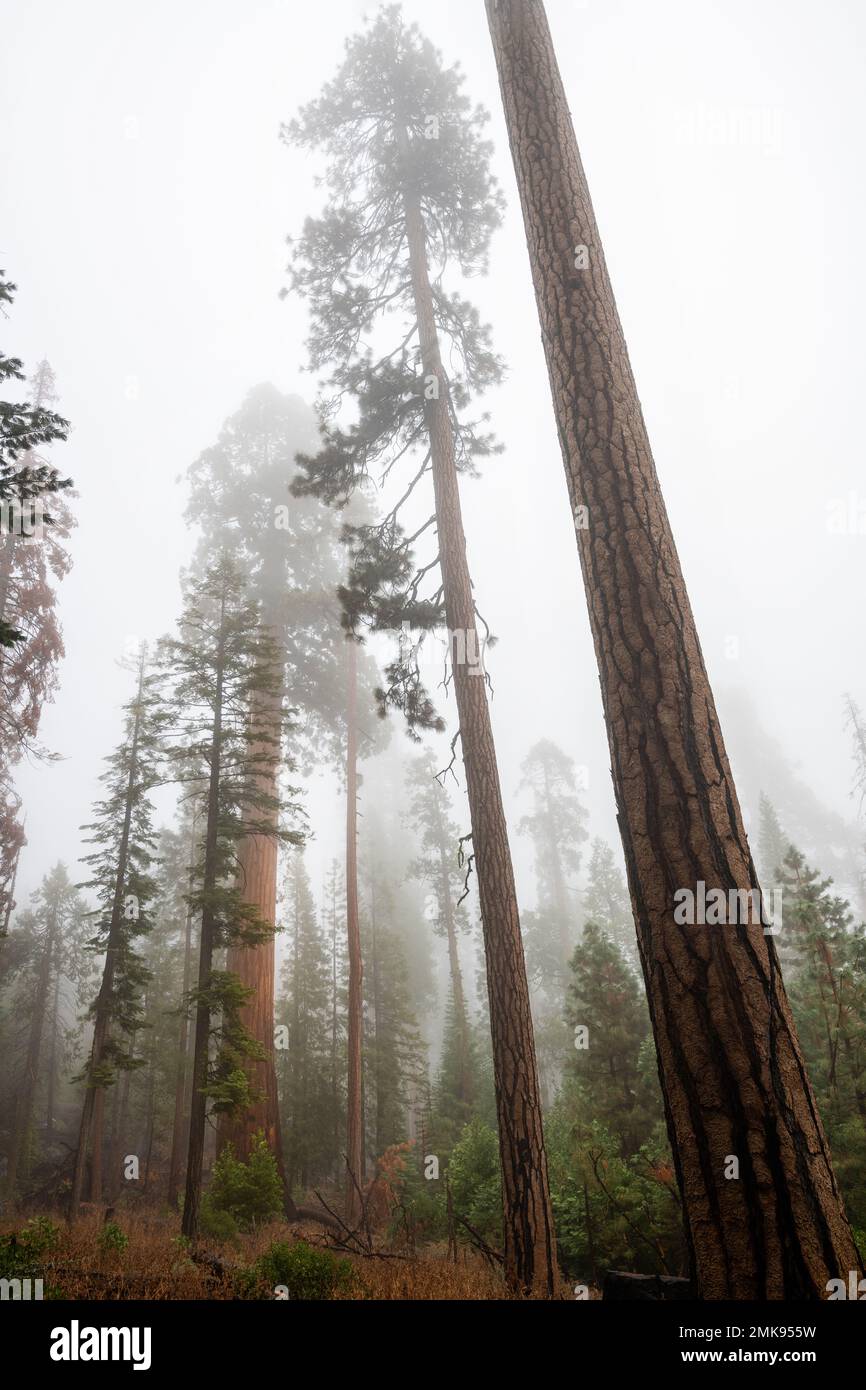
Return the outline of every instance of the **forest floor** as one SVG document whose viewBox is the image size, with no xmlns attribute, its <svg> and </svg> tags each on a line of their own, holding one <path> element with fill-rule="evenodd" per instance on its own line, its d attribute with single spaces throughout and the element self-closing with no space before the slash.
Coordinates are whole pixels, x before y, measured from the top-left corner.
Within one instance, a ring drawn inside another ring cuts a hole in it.
<svg viewBox="0 0 866 1390">
<path fill-rule="evenodd" d="M 442 1247 L 428 1247 L 413 1254 L 384 1248 L 375 1256 L 353 1254 L 335 1247 L 332 1237 L 317 1224 L 274 1222 L 231 1241 L 202 1240 L 194 1256 L 179 1235 L 179 1217 L 167 1212 L 117 1213 L 117 1225 L 126 1241 L 122 1248 L 113 1248 L 105 1236 L 105 1226 L 100 1214 L 87 1215 L 69 1227 L 54 1211 L 36 1219 L 51 1222 L 54 1229 L 50 1247 L 41 1253 L 33 1275 L 43 1277 L 44 1297 L 68 1300 L 203 1300 L 272 1299 L 277 1296 L 255 1265 L 276 1242 L 292 1245 L 302 1241 L 310 1249 L 332 1251 L 335 1258 L 350 1263 L 352 1274 L 326 1296 L 338 1300 L 408 1301 L 452 1300 L 467 1301 L 509 1299 L 500 1271 L 474 1251 L 458 1249 L 456 1259 Z M 0 1240 L 23 1227 L 26 1217 L 0 1219 Z"/>
</svg>

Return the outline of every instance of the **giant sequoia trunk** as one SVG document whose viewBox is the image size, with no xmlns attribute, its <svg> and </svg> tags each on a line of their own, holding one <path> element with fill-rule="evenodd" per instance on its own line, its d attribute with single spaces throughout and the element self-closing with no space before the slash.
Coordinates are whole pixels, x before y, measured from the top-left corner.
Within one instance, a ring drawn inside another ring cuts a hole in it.
<svg viewBox="0 0 866 1390">
<path fill-rule="evenodd" d="M 441 570 L 448 631 L 456 641 L 452 667 L 472 829 L 472 843 L 483 923 L 503 1190 L 505 1274 L 511 1287 L 544 1296 L 557 1291 L 558 1275 L 529 996 L 512 865 L 484 677 L 476 665 L 470 666 L 458 656 L 464 641 L 467 654 L 479 652 L 473 592 L 467 562 L 446 375 L 443 368 L 427 262 L 425 231 L 420 202 L 409 186 L 405 196 L 405 214 L 412 281 L 424 377 L 438 382 L 438 397 L 426 401 Z"/>
<path fill-rule="evenodd" d="M 363 980 L 358 897 L 357 842 L 357 652 L 355 642 L 349 641 L 348 648 L 347 756 L 346 895 L 348 974 L 347 1060 L 347 1109 L 346 1158 L 348 1169 L 346 1195 L 346 1219 L 351 1226 L 356 1225 L 360 1215 L 359 1187 L 364 1174 L 364 1155 L 362 1081 Z"/>
<path fill-rule="evenodd" d="M 261 1130 L 276 1160 L 285 1193 L 286 1216 L 293 1218 L 295 1213 L 285 1176 L 274 1051 L 275 942 L 273 934 L 256 946 L 231 946 L 227 953 L 227 967 L 251 993 L 239 1012 L 240 1022 L 265 1052 L 264 1058 L 244 1058 L 244 1067 L 250 1081 L 252 1102 L 238 1113 L 220 1116 L 217 1131 L 217 1153 L 229 1144 L 239 1159 L 248 1160 L 254 1135 Z M 255 907 L 263 920 L 275 925 L 279 842 L 273 833 L 257 833 L 246 835 L 239 846 L 239 884 L 245 901 Z M 253 730 L 262 729 L 262 743 L 252 745 L 260 760 L 254 773 L 257 790 L 276 801 L 280 751 L 278 736 L 282 718 L 283 690 L 265 690 L 254 693 L 252 714 Z M 278 634 L 275 622 L 266 622 L 269 635 L 277 643 Z"/>
<path fill-rule="evenodd" d="M 742 926 L 678 926 L 673 920 L 673 893 L 701 881 L 724 890 L 756 887 L 756 877 L 693 618 L 657 477 L 552 43 L 541 0 L 486 0 L 524 218 L 542 331 L 599 668 L 621 833 L 695 1278 L 702 1298 L 821 1298 L 828 1280 L 860 1268 L 780 976 L 774 943 L 758 923 Z M 739 1178 L 727 1178 L 728 1155 L 739 1159 Z"/>
</svg>

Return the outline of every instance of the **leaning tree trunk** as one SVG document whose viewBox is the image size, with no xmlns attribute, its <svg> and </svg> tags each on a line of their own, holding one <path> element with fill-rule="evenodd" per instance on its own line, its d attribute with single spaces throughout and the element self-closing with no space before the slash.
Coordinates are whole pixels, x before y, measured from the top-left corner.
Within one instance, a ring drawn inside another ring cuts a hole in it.
<svg viewBox="0 0 866 1390">
<path fill-rule="evenodd" d="M 701 1298 L 787 1299 L 825 1297 L 827 1282 L 861 1265 L 845 1214 L 778 967 L 775 945 L 759 923 L 708 928 L 674 924 L 673 893 L 701 882 L 724 890 L 756 887 L 756 877 L 692 614 L 660 489 L 546 18 L 541 0 L 486 0 L 522 207 L 544 344 L 599 668 L 619 818 L 668 1124 L 681 1189 L 694 1274 Z M 739 1178 L 728 1178 L 731 1156 L 739 1159 Z"/>
<path fill-rule="evenodd" d="M 354 1228 L 360 1217 L 359 1187 L 363 1178 L 364 1162 L 362 1086 L 363 975 L 358 902 L 357 837 L 357 651 L 355 641 L 348 642 L 347 750 L 346 903 L 348 972 L 346 1161 L 348 1168 L 346 1191 L 346 1221 Z"/>
<path fill-rule="evenodd" d="M 427 261 L 425 229 L 418 195 L 408 186 L 404 201 L 411 274 L 424 377 L 437 383 L 437 392 L 425 404 L 430 443 L 438 540 L 447 626 L 457 646 L 452 663 L 484 936 L 502 1177 L 505 1275 L 512 1289 L 553 1296 L 558 1287 L 558 1272 L 529 995 L 512 864 L 484 676 L 460 657 L 459 645 L 474 656 L 479 651 L 474 600 L 467 561 L 456 465 L 447 376 L 443 368 Z"/>
</svg>

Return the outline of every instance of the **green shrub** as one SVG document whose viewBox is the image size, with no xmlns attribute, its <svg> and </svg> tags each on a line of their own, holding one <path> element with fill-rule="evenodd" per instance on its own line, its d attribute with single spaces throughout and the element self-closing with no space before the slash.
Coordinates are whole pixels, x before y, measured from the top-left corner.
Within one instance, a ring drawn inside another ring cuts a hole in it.
<svg viewBox="0 0 866 1390">
<path fill-rule="evenodd" d="M 202 1228 L 215 1238 L 231 1239 L 239 1230 L 248 1231 L 280 1214 L 283 1208 L 283 1190 L 275 1159 L 260 1131 L 254 1137 L 249 1160 L 245 1162 L 236 1159 L 230 1147 L 225 1148 L 215 1163 L 210 1188 L 203 1199 L 201 1216 Z"/>
<path fill-rule="evenodd" d="M 273 1291 L 279 1286 L 288 1291 L 288 1298 L 292 1300 L 320 1301 L 334 1298 L 338 1293 L 350 1291 L 358 1286 L 357 1277 L 350 1261 L 336 1257 L 329 1252 L 312 1248 L 303 1240 L 293 1244 L 278 1242 L 271 1245 L 253 1268 L 259 1279 Z"/>
<path fill-rule="evenodd" d="M 228 1243 L 236 1240 L 238 1235 L 238 1224 L 231 1212 L 220 1209 L 215 1206 L 210 1194 L 206 1193 L 202 1200 L 200 1212 L 200 1227 L 203 1234 L 211 1239 Z"/>
<path fill-rule="evenodd" d="M 40 1216 L 30 1219 L 21 1230 L 0 1237 L 0 1278 L 40 1277 L 45 1256 L 58 1244 L 60 1232 L 48 1218 Z"/>
<path fill-rule="evenodd" d="M 447 1170 L 455 1215 L 464 1217 L 490 1246 L 498 1246 L 502 1240 L 501 1225 L 502 1217 L 500 1164 L 497 1136 L 491 1128 L 479 1120 L 474 1120 L 465 1126 L 451 1154 Z M 458 1223 L 458 1236 L 462 1232 Z"/>
<path fill-rule="evenodd" d="M 0 1279 L 45 1279 L 45 1260 L 50 1251 L 59 1243 L 60 1231 L 48 1218 L 40 1216 L 30 1219 L 21 1230 L 0 1237 Z M 45 1299 L 54 1299 L 62 1297 L 62 1291 L 57 1287 L 46 1284 L 42 1292 Z"/>
<path fill-rule="evenodd" d="M 98 1244 L 100 1249 L 104 1254 L 113 1253 L 121 1253 L 128 1247 L 129 1238 L 115 1222 L 109 1221 L 104 1224 L 98 1236 Z"/>
</svg>

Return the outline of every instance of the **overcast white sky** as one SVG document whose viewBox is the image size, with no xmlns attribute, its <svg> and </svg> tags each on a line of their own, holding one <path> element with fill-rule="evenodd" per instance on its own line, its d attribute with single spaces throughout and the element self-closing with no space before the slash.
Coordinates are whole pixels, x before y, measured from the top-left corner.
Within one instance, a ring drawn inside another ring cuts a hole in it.
<svg viewBox="0 0 866 1390">
<path fill-rule="evenodd" d="M 853 0 L 717 0 L 548 0 L 548 11 L 654 449 L 714 686 L 748 685 L 763 719 L 829 805 L 850 816 L 848 743 L 840 724 L 843 691 L 866 703 L 863 620 L 866 496 L 859 412 L 864 380 L 864 7 Z M 2 0 L 0 262 L 20 288 L 3 340 L 31 368 L 42 355 L 52 362 L 73 434 L 55 456 L 80 491 L 73 571 L 61 589 L 67 655 L 58 702 L 45 713 L 41 734 L 65 761 L 20 772 L 29 828 L 19 901 L 56 858 L 76 859 L 102 759 L 116 742 L 127 679 L 115 663 L 130 636 L 156 637 L 176 619 L 179 568 L 190 554 L 178 477 L 261 379 L 312 398 L 312 382 L 303 373 L 304 306 L 280 299 L 288 235 L 319 202 L 310 161 L 279 143 L 278 126 L 334 72 L 345 38 L 374 7 L 343 0 L 304 5 L 287 0 Z M 496 171 L 510 203 L 506 226 L 495 238 L 489 281 L 473 286 L 511 373 L 489 402 L 507 454 L 464 490 L 470 562 L 484 612 L 501 641 L 492 657 L 495 726 L 506 793 L 511 798 L 527 747 L 545 734 L 590 768 L 591 830 L 615 836 L 600 695 L 482 0 L 408 0 L 404 8 L 466 73 L 469 93 L 491 109 Z M 836 536 L 828 530 L 828 506 L 854 492 L 864 531 Z M 531 895 L 525 846 L 517 853 L 525 897 Z M 326 825 L 316 855 L 329 850 Z"/>
</svg>

